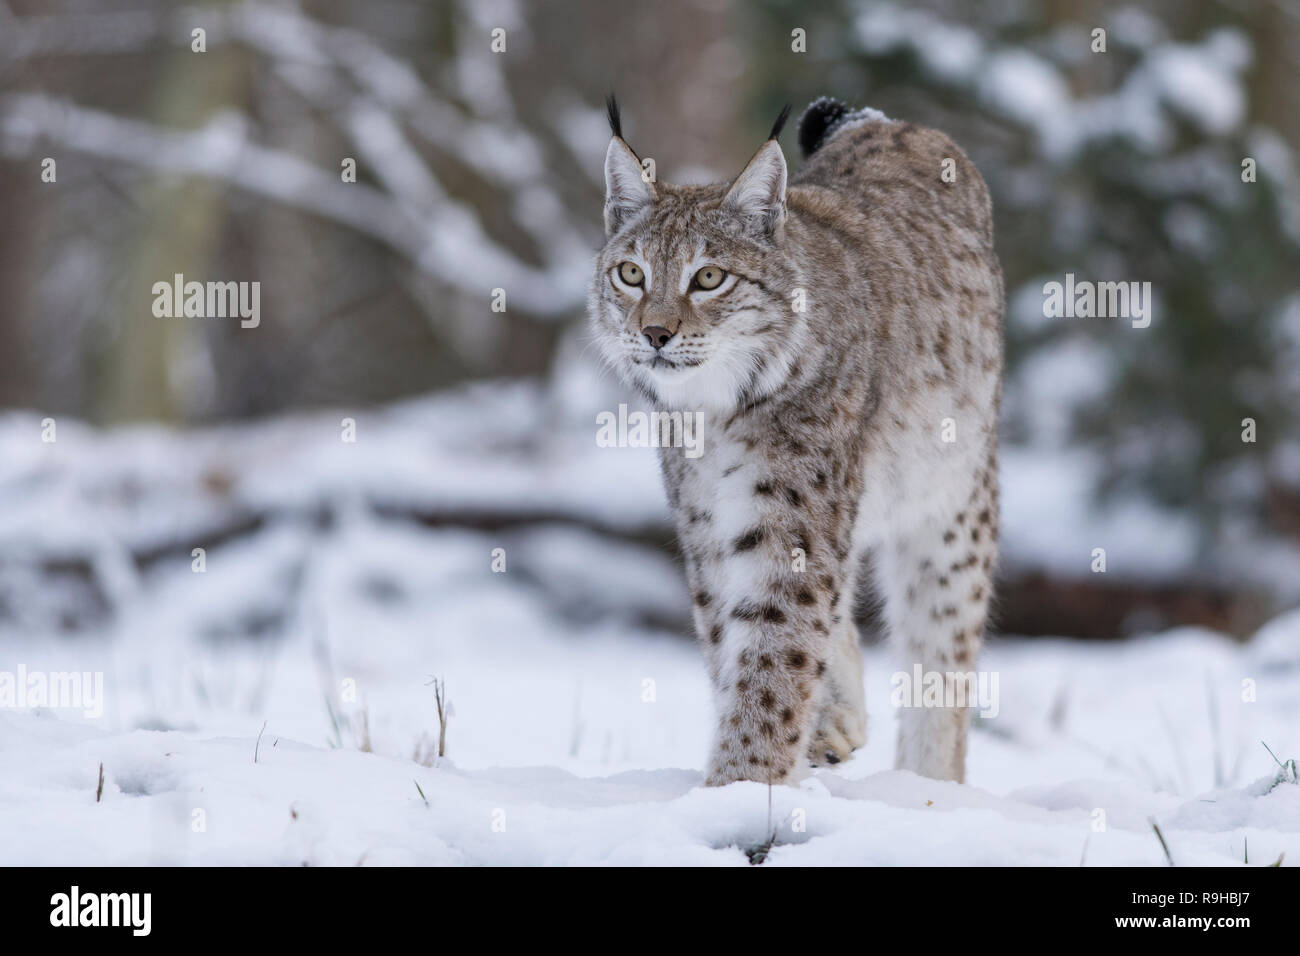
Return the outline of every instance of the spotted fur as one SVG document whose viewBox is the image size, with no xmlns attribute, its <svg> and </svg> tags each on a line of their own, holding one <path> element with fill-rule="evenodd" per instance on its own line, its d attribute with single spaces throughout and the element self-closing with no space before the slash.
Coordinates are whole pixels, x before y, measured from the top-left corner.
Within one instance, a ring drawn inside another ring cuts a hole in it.
<svg viewBox="0 0 1300 956">
<path fill-rule="evenodd" d="M 661 469 L 685 558 L 696 627 L 715 691 L 718 724 L 706 779 L 714 785 L 740 779 L 790 782 L 811 762 L 838 762 L 866 740 L 861 661 L 853 615 L 859 569 L 868 566 L 903 670 L 973 671 L 984 630 L 996 559 L 998 505 L 996 423 L 1001 389 L 1003 286 L 993 247 L 990 200 L 980 174 L 943 133 L 821 100 L 800 121 L 800 138 L 811 155 L 791 179 L 776 137 L 765 143 L 733 182 L 699 187 L 644 181 L 637 157 L 618 134 L 606 153 L 606 244 L 599 254 L 588 303 L 594 334 L 610 364 L 651 403 L 704 415 L 704 453 L 693 459 L 674 448 L 661 449 Z M 897 766 L 937 778 L 962 780 L 969 711 L 937 707 L 900 711 Z M 702 291 L 691 279 L 704 264 L 727 270 L 719 288 Z M 631 260 L 644 274 L 640 287 L 620 281 L 619 264 Z M 944 181 L 945 159 L 956 175 Z"/>
</svg>

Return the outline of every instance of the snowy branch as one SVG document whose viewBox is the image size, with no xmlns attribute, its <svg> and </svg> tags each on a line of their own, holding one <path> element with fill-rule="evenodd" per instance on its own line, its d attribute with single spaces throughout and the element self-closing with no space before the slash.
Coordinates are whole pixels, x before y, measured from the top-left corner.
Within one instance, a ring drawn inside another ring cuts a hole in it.
<svg viewBox="0 0 1300 956">
<path fill-rule="evenodd" d="M 189 44 L 191 28 L 203 26 L 210 46 L 235 41 L 268 57 L 277 75 L 309 103 L 331 116 L 383 188 L 341 182 L 337 173 L 252 141 L 247 118 L 225 112 L 198 131 L 178 132 L 76 106 L 38 94 L 12 94 L 0 109 L 0 146 L 10 152 L 30 152 L 38 135 L 81 153 L 167 171 L 216 179 L 350 227 L 380 240 L 424 272 L 474 297 L 485 298 L 494 287 L 506 288 L 511 303 L 529 313 L 546 317 L 568 315 L 582 303 L 589 245 L 565 217 L 565 205 L 546 183 L 544 154 L 533 137 L 507 113 L 485 121 L 469 118 L 431 94 L 414 69 L 356 30 L 321 25 L 293 9 L 248 2 L 230 8 L 198 7 L 180 9 L 169 22 L 134 14 L 104 14 L 75 18 L 56 16 L 9 18 L 0 41 L 0 65 L 43 55 L 139 52 L 159 43 Z M 474 209 L 449 197 L 426 161 L 407 138 L 404 128 L 475 169 L 488 183 L 506 194 L 515 223 L 533 242 L 544 264 L 534 267 L 490 238 Z"/>
</svg>

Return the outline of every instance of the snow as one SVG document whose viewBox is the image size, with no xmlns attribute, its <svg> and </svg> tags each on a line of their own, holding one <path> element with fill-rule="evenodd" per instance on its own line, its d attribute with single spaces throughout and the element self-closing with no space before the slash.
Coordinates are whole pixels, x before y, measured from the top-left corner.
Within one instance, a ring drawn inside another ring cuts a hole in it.
<svg viewBox="0 0 1300 956">
<path fill-rule="evenodd" d="M 1106 465 L 1085 448 L 1056 449 L 1049 454 L 1017 448 L 1004 448 L 1000 453 L 1001 498 L 1003 502 L 1001 531 L 1003 563 L 1018 568 L 1041 568 L 1067 578 L 1078 578 L 1092 573 L 1093 549 L 1106 549 L 1106 573 L 1122 579 L 1153 582 L 1177 580 L 1197 571 L 1197 528 L 1190 515 L 1165 510 L 1147 500 L 1131 496 L 1117 496 L 1102 508 L 1091 497 Z"/>
<path fill-rule="evenodd" d="M 1161 865 L 1165 861 L 1149 820 L 1157 820 L 1180 866 L 1240 863 L 1246 840 L 1253 862 L 1300 859 L 1300 786 L 1273 782 L 1277 768 L 1258 740 L 1285 758 L 1299 748 L 1300 618 L 1284 622 L 1288 639 L 1252 649 L 1203 632 L 1173 633 L 1112 647 L 1065 642 L 998 642 L 983 662 L 1002 676 L 1003 713 L 973 732 L 968 785 L 932 781 L 889 769 L 891 742 L 887 652 L 872 648 L 866 664 L 873 739 L 853 760 L 772 792 L 758 783 L 704 789 L 700 770 L 711 720 L 703 670 L 691 645 L 668 636 L 563 631 L 526 596 L 488 606 L 469 586 L 443 615 L 411 614 L 400 628 L 353 616 L 331 628 L 336 667 L 358 678 L 374 735 L 374 753 L 326 745 L 327 725 L 305 646 L 290 641 L 270 655 L 266 696 L 257 709 L 224 692 L 246 686 L 237 655 L 202 647 L 160 661 L 125 647 L 109 667 L 115 716 L 95 724 L 70 713 L 0 711 L 0 864 L 208 864 L 743 865 L 746 849 L 777 833 L 767 864 Z M 410 759 L 415 739 L 435 727 L 426 671 L 444 675 L 455 710 L 448 729 L 449 757 L 428 768 Z M 151 696 L 145 683 L 179 692 L 200 679 L 212 689 L 203 704 Z M 68 656 L 28 643 L 20 651 L 29 666 L 66 667 Z M 1258 701 L 1242 703 L 1240 681 L 1257 680 Z M 99 763 L 106 773 L 102 801 L 94 800 Z M 653 702 L 645 702 L 645 679 L 657 685 Z"/>
<path fill-rule="evenodd" d="M 1029 430 L 1028 443 L 1038 448 L 1063 449 L 1069 445 L 1073 430 L 1073 417 L 1080 407 L 1103 400 L 1112 391 L 1114 374 L 1109 354 L 1097 341 L 1077 336 L 1062 338 L 1054 348 L 1035 351 L 1020 362 L 1015 371 L 1016 387 L 1010 390 L 1014 401 Z M 1041 291 L 1038 296 L 1039 312 L 1043 312 Z"/>
<path fill-rule="evenodd" d="M 943 79 L 956 83 L 969 80 L 977 69 L 983 52 L 981 40 L 976 32 L 966 27 L 948 23 L 927 11 L 900 8 L 891 4 L 870 6 L 858 16 L 854 24 L 854 34 L 860 48 L 874 54 L 883 54 L 899 48 L 906 48 L 919 57 L 926 70 Z"/>
<path fill-rule="evenodd" d="M 1046 140 L 1064 135 L 1057 130 L 1068 122 L 1072 103 L 1068 85 L 1053 65 L 1027 50 L 1009 49 L 993 54 L 985 65 L 980 86 L 981 97 L 1002 113 L 1034 129 Z"/>
<path fill-rule="evenodd" d="M 1284 762 L 1300 752 L 1300 614 L 1280 617 L 1246 645 L 1206 631 L 1184 630 L 1108 644 L 995 638 L 980 665 L 998 678 L 997 716 L 974 719 L 967 785 L 936 782 L 893 769 L 890 649 L 874 645 L 865 652 L 871 740 L 852 760 L 772 791 L 755 783 L 708 790 L 701 783 L 713 719 L 705 670 L 691 641 L 682 572 L 659 544 L 667 515 L 652 450 L 597 448 L 594 438 L 599 385 L 551 392 L 523 383 L 479 386 L 386 408 L 310 414 L 189 432 L 142 428 L 105 432 L 60 419 L 55 444 L 41 443 L 41 416 L 23 412 L 0 421 L 0 673 L 102 673 L 102 717 L 87 718 L 84 707 L 0 708 L 0 864 L 747 864 L 746 850 L 777 836 L 766 864 L 1163 864 L 1154 817 L 1179 864 L 1238 864 L 1247 840 L 1252 862 L 1300 861 L 1300 786 L 1275 780 L 1279 769 L 1261 741 Z M 1005 450 L 1007 560 L 1052 562 L 1087 575 L 1092 545 L 1108 547 L 1109 573 L 1140 575 L 1179 567 L 1193 549 L 1174 523 L 1137 505 L 1107 517 L 1088 509 L 1089 460 Z M 40 561 L 89 564 L 90 581 L 66 592 L 35 570 Z M 449 706 L 446 758 L 438 758 L 433 678 L 444 680 Z M 342 418 L 356 419 L 356 444 L 340 441 Z M 191 547 L 206 547 L 204 571 L 193 570 Z M 63 633 L 70 607 L 81 615 L 76 633 Z"/>
<path fill-rule="evenodd" d="M 1245 116 L 1245 93 L 1234 74 L 1249 62 L 1249 48 L 1245 39 L 1226 36 L 1213 38 L 1204 46 L 1165 45 L 1152 54 L 1149 65 L 1160 86 L 1162 94 L 1179 113 L 1201 126 L 1208 134 L 1225 135 L 1237 127 Z"/>
<path fill-rule="evenodd" d="M 983 102 L 993 111 L 1034 132 L 1046 159 L 1067 160 L 1090 143 L 1119 137 L 1148 152 L 1169 148 L 1175 135 L 1166 115 L 1171 111 L 1213 136 L 1225 136 L 1239 129 L 1247 114 L 1243 75 L 1254 59 L 1249 36 L 1228 27 L 1209 31 L 1200 43 L 1170 43 L 1158 21 L 1134 7 L 1115 11 L 1108 29 L 1108 42 L 1115 52 L 1126 47 L 1140 58 L 1115 90 L 1089 97 L 1076 97 L 1060 67 L 1115 53 L 1091 51 L 1091 30 L 1072 25 L 1037 51 L 1018 46 L 993 46 L 984 42 L 976 31 L 927 11 L 908 9 L 891 2 L 864 2 L 854 22 L 852 41 L 862 51 L 874 57 L 904 49 L 916 56 L 923 73 L 953 88 L 976 87 Z"/>
</svg>

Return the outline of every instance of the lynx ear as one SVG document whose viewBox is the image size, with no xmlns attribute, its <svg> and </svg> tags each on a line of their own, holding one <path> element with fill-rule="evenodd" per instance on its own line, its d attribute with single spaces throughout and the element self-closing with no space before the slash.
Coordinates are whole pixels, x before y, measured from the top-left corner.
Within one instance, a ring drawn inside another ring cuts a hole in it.
<svg viewBox="0 0 1300 956">
<path fill-rule="evenodd" d="M 784 222 L 787 169 L 783 153 L 776 139 L 769 139 L 760 148 L 730 188 L 723 200 L 722 207 L 734 212 L 755 225 L 758 230 L 770 237 L 776 235 Z"/>
<path fill-rule="evenodd" d="M 619 227 L 644 206 L 655 199 L 654 185 L 644 180 L 642 167 L 635 154 L 619 136 L 615 135 L 610 141 L 605 161 L 606 195 L 604 209 L 604 218 L 607 235 L 613 235 Z"/>
</svg>

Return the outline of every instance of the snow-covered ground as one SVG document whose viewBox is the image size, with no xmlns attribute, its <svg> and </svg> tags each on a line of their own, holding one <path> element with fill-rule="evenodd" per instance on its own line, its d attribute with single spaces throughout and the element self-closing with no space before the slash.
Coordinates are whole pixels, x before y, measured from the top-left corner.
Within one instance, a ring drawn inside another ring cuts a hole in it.
<svg viewBox="0 0 1300 956">
<path fill-rule="evenodd" d="M 936 782 L 893 770 L 888 658 L 881 649 L 867 655 L 873 739 L 853 760 L 771 793 L 756 783 L 706 790 L 700 773 L 711 722 L 706 683 L 693 647 L 673 636 L 559 628 L 543 603 L 484 577 L 390 615 L 341 612 L 329 627 L 330 679 L 308 640 L 290 641 L 273 650 L 169 648 L 165 639 L 123 634 L 114 648 L 7 645 L 30 669 L 104 669 L 108 707 L 100 721 L 65 712 L 0 711 L 0 864 L 744 864 L 746 849 L 777 833 L 768 864 L 1163 864 L 1150 819 L 1158 821 L 1177 864 L 1219 864 L 1300 861 L 1300 786 L 1281 781 L 1261 739 L 1284 759 L 1300 750 L 1300 616 L 1278 624 L 1273 639 L 1244 649 L 1210 633 L 1171 633 L 1114 646 L 1004 641 L 991 647 L 983 663 L 1000 677 L 1000 715 L 976 721 L 967 786 Z M 414 760 L 438 734 L 430 674 L 444 678 L 451 705 L 445 760 Z M 356 680 L 358 703 L 337 705 L 346 720 L 337 735 L 324 703 L 326 681 Z M 1255 701 L 1241 700 L 1244 680 L 1255 682 Z M 100 763 L 106 777 L 100 803 L 95 794 Z M 449 552 L 473 541 L 447 541 Z"/>
<path fill-rule="evenodd" d="M 704 668 L 676 622 L 685 620 L 684 587 L 672 560 L 635 536 L 663 518 L 656 471 L 645 449 L 597 449 L 587 431 L 544 431 L 556 408 L 525 392 L 488 399 L 478 392 L 356 417 L 357 443 L 340 442 L 340 414 L 180 436 L 149 430 L 103 434 L 60 421 L 56 443 L 39 442 L 40 418 L 18 415 L 0 424 L 0 697 L 4 674 L 102 673 L 103 697 L 62 708 L 0 707 L 0 864 L 747 864 L 746 851 L 777 837 L 765 864 L 1165 864 L 1154 819 L 1177 865 L 1300 862 L 1300 789 L 1274 759 L 1300 757 L 1300 611 L 1279 619 L 1246 644 L 1190 629 L 1111 643 L 993 638 L 980 664 L 998 679 L 997 716 L 975 719 L 966 786 L 894 772 L 889 649 L 875 646 L 865 655 L 871 741 L 849 762 L 815 772 L 795 787 L 701 787 L 712 717 Z M 31 569 L 34 548 L 56 569 L 85 561 L 91 581 L 53 595 Z M 438 760 L 434 677 L 446 683 L 447 756 Z M 443 517 L 505 510 L 529 517 L 522 525 Z M 78 627 L 62 630 L 60 612 L 72 607 Z M 190 547 L 207 548 L 199 573 Z"/>
</svg>

